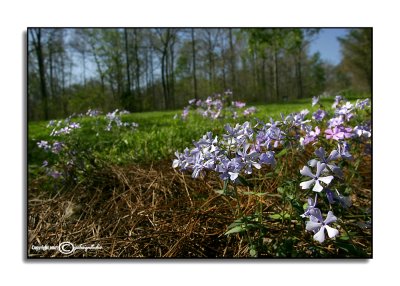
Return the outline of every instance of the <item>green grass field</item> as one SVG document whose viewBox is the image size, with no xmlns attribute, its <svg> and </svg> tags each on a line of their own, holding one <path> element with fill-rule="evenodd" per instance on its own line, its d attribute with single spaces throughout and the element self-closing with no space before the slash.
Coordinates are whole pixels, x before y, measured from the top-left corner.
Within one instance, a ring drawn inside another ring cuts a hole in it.
<svg viewBox="0 0 400 286">
<path fill-rule="evenodd" d="M 268 122 L 270 117 L 279 121 L 281 113 L 285 115 L 307 109 L 314 113 L 317 107 L 311 107 L 310 99 L 305 99 L 294 103 L 261 105 L 256 105 L 257 111 L 255 115 L 248 118 L 242 116 L 237 119 L 221 119 L 213 120 L 200 116 L 193 110 L 187 120 L 174 119 L 175 114 L 179 116 L 183 110 L 136 113 L 121 116 L 124 122 L 135 122 L 140 125 L 135 132 L 124 128 L 107 132 L 96 126 L 96 118 L 87 117 L 78 120 L 81 124 L 82 128 L 76 131 L 76 136 L 81 137 L 81 143 L 93 148 L 97 155 L 110 162 L 122 164 L 137 163 L 146 164 L 166 159 L 171 159 L 175 151 L 192 146 L 192 141 L 197 140 L 208 131 L 212 131 L 216 135 L 224 133 L 224 124 L 231 124 L 242 123 L 247 120 L 254 121 L 253 117 Z M 28 127 L 28 165 L 41 165 L 47 155 L 37 147 L 36 141 L 56 139 L 49 136 L 52 128 L 46 128 L 47 122 L 29 122 Z M 105 126 L 104 114 L 98 117 L 101 126 Z M 331 104 L 332 99 L 324 99 L 321 103 Z"/>
</svg>

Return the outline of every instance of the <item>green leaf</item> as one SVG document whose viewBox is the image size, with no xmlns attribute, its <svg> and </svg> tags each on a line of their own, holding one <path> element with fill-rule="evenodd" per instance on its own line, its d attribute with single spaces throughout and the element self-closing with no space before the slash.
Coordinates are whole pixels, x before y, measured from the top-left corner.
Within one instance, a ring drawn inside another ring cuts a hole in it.
<svg viewBox="0 0 400 286">
<path fill-rule="evenodd" d="M 269 215 L 269 218 L 273 219 L 277 219 L 277 220 L 282 218 L 283 217 L 279 214 L 271 214 L 273 215 Z"/>
<path fill-rule="evenodd" d="M 264 193 L 250 192 L 243 192 L 244 195 L 250 195 L 261 196 L 259 197 L 264 196 L 268 193 Z"/>
<path fill-rule="evenodd" d="M 227 235 L 235 233 L 239 233 L 245 231 L 245 230 L 241 225 L 239 226 L 234 227 L 226 232 L 225 235 Z"/>
<path fill-rule="evenodd" d="M 279 158 L 283 156 L 287 153 L 288 149 L 284 148 L 286 149 L 283 149 L 274 157 Z"/>
<path fill-rule="evenodd" d="M 285 191 L 285 189 L 281 187 L 278 187 L 277 190 L 278 193 L 283 194 Z"/>
<path fill-rule="evenodd" d="M 225 190 L 214 190 L 214 192 L 220 195 L 225 195 Z"/>
</svg>

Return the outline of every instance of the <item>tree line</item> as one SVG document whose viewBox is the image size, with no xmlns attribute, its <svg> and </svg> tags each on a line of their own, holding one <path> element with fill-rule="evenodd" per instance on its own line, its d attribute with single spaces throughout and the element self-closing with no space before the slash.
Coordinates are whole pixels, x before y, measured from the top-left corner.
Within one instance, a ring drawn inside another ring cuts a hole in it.
<svg viewBox="0 0 400 286">
<path fill-rule="evenodd" d="M 320 34 L 320 29 L 278 28 L 89 28 L 74 29 L 54 28 L 29 28 L 27 34 L 28 88 L 28 119 L 39 120 L 67 116 L 74 112 L 79 113 L 91 108 L 98 108 L 107 111 L 117 108 L 125 109 L 133 112 L 176 109 L 185 106 L 190 98 L 203 99 L 213 94 L 231 90 L 235 100 L 242 100 L 253 103 L 265 103 L 287 101 L 320 95 L 325 92 L 337 92 L 344 89 L 352 89 L 368 92 L 372 90 L 372 29 L 352 29 L 346 37 L 339 39 L 342 47 L 343 61 L 336 66 L 322 60 L 319 53 L 309 54 L 310 43 Z"/>
</svg>

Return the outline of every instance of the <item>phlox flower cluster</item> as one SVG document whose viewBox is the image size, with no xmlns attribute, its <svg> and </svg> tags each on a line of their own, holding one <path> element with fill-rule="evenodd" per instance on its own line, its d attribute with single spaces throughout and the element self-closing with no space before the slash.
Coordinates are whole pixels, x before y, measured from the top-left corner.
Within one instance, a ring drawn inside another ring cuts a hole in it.
<svg viewBox="0 0 400 286">
<path fill-rule="evenodd" d="M 71 121 L 76 117 L 82 117 L 85 116 L 81 114 L 79 115 L 72 115 L 63 120 L 51 120 L 46 127 L 53 128 L 49 135 L 53 137 L 55 136 L 59 137 L 58 140 L 52 142 L 41 140 L 37 142 L 37 147 L 52 154 L 49 158 L 43 162 L 42 167 L 45 168 L 47 174 L 55 179 L 64 178 L 73 173 L 74 168 L 83 168 L 87 164 L 83 162 L 90 152 L 85 151 L 81 149 L 82 144 L 76 143 L 83 138 L 80 138 L 77 142 L 77 136 L 74 136 L 74 132 L 82 127 L 80 122 Z M 134 131 L 138 126 L 138 124 L 134 122 L 122 122 L 121 115 L 130 113 L 124 110 L 122 111 L 117 110 L 106 114 L 104 118 L 106 119 L 108 125 L 104 128 L 107 132 L 111 130 L 113 126 L 119 127 L 129 127 Z M 89 109 L 86 113 L 86 117 L 99 117 L 100 111 Z M 96 121 L 91 121 L 97 129 L 99 122 L 98 118 L 96 118 Z M 53 164 L 49 163 L 53 161 Z"/>
<path fill-rule="evenodd" d="M 247 106 L 245 102 L 231 100 L 232 96 L 232 92 L 228 90 L 223 95 L 219 94 L 215 94 L 209 97 L 205 100 L 197 99 L 199 100 L 193 99 L 189 100 L 189 105 L 184 108 L 180 118 L 186 119 L 191 109 L 195 110 L 201 115 L 208 118 L 215 119 L 221 118 L 228 115 L 225 113 L 229 113 L 231 117 L 236 118 L 238 117 L 238 112 L 241 111 L 244 116 L 248 116 L 253 114 L 257 111 L 255 107 L 250 107 L 242 111 L 240 110 Z"/>
<path fill-rule="evenodd" d="M 138 124 L 134 122 L 123 122 L 121 118 L 121 115 L 125 114 L 129 114 L 129 112 L 124 110 L 122 111 L 120 111 L 117 109 L 112 112 L 107 113 L 105 117 L 108 122 L 107 126 L 105 128 L 106 131 L 111 131 L 113 125 L 117 126 L 118 127 L 131 127 L 133 131 L 134 130 L 138 127 Z"/>
<path fill-rule="evenodd" d="M 262 165 L 266 165 L 275 166 L 274 152 L 258 146 L 254 139 L 256 135 L 249 122 L 246 122 L 241 125 L 239 124 L 233 127 L 228 124 L 225 127 L 226 132 L 220 139 L 209 132 L 203 136 L 200 140 L 194 143 L 194 148 L 190 149 L 186 148 L 183 153 L 175 152 L 176 158 L 173 162 L 173 167 L 182 169 L 192 171 L 192 177 L 197 178 L 207 170 L 217 172 L 222 180 L 236 182 L 240 174 L 252 174 L 253 168 L 260 169 Z"/>
<path fill-rule="evenodd" d="M 361 142 L 367 146 L 372 136 L 372 128 L 370 120 L 354 127 L 357 113 L 368 108 L 370 104 L 369 100 L 358 100 L 354 105 L 348 101 L 341 95 L 335 97 L 332 107 L 333 111 L 328 113 L 320 103 L 318 110 L 310 115 L 308 110 L 292 113 L 286 116 L 282 114 L 279 121 L 271 119 L 266 123 L 256 119 L 256 123 L 253 127 L 249 121 L 233 126 L 225 124 L 225 133 L 220 137 L 216 136 L 209 132 L 198 141 L 194 142 L 194 149 L 186 148 L 182 153 L 176 152 L 172 167 L 192 172 L 192 177 L 196 178 L 203 175 L 207 171 L 217 172 L 222 180 L 236 184 L 240 176 L 251 175 L 255 169 L 261 169 L 264 164 L 273 167 L 277 164 L 275 151 L 290 148 L 301 150 L 305 149 L 308 144 L 314 147 L 314 156 L 299 170 L 301 175 L 305 177 L 299 184 L 301 190 L 315 192 L 315 199 L 308 198 L 308 207 L 300 217 L 309 219 L 306 224 L 306 230 L 314 233 L 313 239 L 321 243 L 325 241 L 325 233 L 330 238 L 334 238 L 339 235 L 339 230 L 331 226 L 338 220 L 331 207 L 324 220 L 321 210 L 317 206 L 318 197 L 326 197 L 327 203 L 346 209 L 352 205 L 351 199 L 340 194 L 337 186 L 342 184 L 345 172 L 341 168 L 343 160 L 352 160 L 353 156 L 350 151 L 350 142 Z M 232 106 L 243 108 L 245 103 L 237 102 L 232 102 Z M 312 98 L 312 106 L 319 104 L 319 97 Z M 191 104 L 201 106 L 202 102 L 192 101 Z M 326 146 L 330 146 L 330 150 L 325 151 Z M 187 117 L 189 108 L 185 109 Z M 332 118 L 328 118 L 328 114 L 333 115 Z M 209 103 L 211 107 L 211 98 Z"/>
</svg>

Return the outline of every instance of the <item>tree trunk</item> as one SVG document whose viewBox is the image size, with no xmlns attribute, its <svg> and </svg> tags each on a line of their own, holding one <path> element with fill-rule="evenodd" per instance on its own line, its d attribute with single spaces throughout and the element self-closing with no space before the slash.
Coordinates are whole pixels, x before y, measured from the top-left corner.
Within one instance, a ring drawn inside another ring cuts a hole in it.
<svg viewBox="0 0 400 286">
<path fill-rule="evenodd" d="M 134 99 L 132 95 L 131 87 L 132 87 L 131 83 L 130 64 L 129 53 L 128 36 L 128 32 L 126 28 L 124 28 L 125 51 L 126 67 L 127 79 L 126 94 L 124 100 L 124 105 L 126 105 L 129 109 L 133 109 L 130 111 L 135 111 L 134 105 L 135 105 Z"/>
<path fill-rule="evenodd" d="M 41 29 L 39 28 L 37 29 L 33 29 L 29 31 L 31 31 L 32 39 L 35 49 L 37 57 L 38 63 L 39 72 L 40 86 L 41 93 L 43 104 L 44 119 L 47 120 L 49 119 L 48 102 L 48 97 L 45 72 L 44 59 L 42 47 L 41 36 Z M 36 35 L 36 41 L 34 35 L 34 31 Z"/>
<path fill-rule="evenodd" d="M 192 56 L 193 74 L 194 94 L 195 99 L 198 100 L 197 80 L 196 73 L 196 56 L 195 41 L 194 30 L 192 27 L 191 31 L 192 43 Z"/>
</svg>

